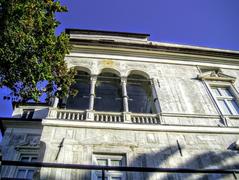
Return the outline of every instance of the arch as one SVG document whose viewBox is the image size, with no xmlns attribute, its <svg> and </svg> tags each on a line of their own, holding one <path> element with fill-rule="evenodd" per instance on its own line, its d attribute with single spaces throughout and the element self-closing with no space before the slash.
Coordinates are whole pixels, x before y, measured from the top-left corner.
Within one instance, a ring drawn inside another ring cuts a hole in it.
<svg viewBox="0 0 239 180">
<path fill-rule="evenodd" d="M 91 70 L 87 67 L 79 66 L 75 66 L 70 68 L 75 68 L 76 70 L 80 72 L 80 71 L 88 73 L 90 75 L 91 74 Z"/>
<path fill-rule="evenodd" d="M 131 70 L 127 72 L 127 76 L 134 75 L 138 75 L 143 77 L 147 79 L 150 79 L 150 75 L 149 77 L 148 73 L 145 72 L 140 70 Z"/>
<path fill-rule="evenodd" d="M 151 84 L 149 78 L 145 77 L 145 73 L 143 73 L 140 71 L 134 71 L 128 75 L 127 80 L 127 94 L 129 98 L 128 104 L 129 106 L 129 111 L 135 113 L 155 113 L 156 111 L 153 99 L 152 93 L 152 89 Z"/>
<path fill-rule="evenodd" d="M 101 111 L 121 112 L 122 110 L 122 98 L 120 77 L 117 75 L 115 71 L 112 71 L 112 69 L 103 69 L 103 70 L 99 75 L 97 78 L 97 81 L 95 90 L 96 98 L 95 96 L 94 106 L 94 110 Z"/>
<path fill-rule="evenodd" d="M 83 110 L 88 109 L 89 105 L 90 89 L 90 77 L 89 70 L 86 69 L 88 68 L 77 68 L 77 73 L 74 78 L 75 78 L 76 82 L 71 86 L 70 91 L 69 97 L 67 98 L 66 107 L 66 108 L 73 109 L 78 109 Z M 74 95 L 70 92 L 75 92 L 73 91 L 78 91 L 74 93 Z"/>
<path fill-rule="evenodd" d="M 101 69 L 101 70 L 99 74 L 99 75 L 103 73 L 111 73 L 117 75 L 119 77 L 121 77 L 121 73 L 117 70 L 113 68 L 105 68 Z"/>
</svg>

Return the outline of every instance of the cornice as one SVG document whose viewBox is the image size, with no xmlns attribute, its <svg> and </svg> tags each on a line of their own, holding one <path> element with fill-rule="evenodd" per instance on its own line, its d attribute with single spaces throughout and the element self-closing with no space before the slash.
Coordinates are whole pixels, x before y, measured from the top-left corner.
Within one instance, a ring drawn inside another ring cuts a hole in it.
<svg viewBox="0 0 239 180">
<path fill-rule="evenodd" d="M 155 51 L 169 53 L 178 54 L 191 55 L 195 55 L 209 57 L 214 57 L 224 58 L 235 59 L 239 62 L 239 52 L 237 51 L 214 49 L 198 47 L 191 46 L 175 45 L 168 45 L 165 43 L 154 43 L 149 41 L 146 43 L 137 43 L 117 42 L 110 42 L 112 41 L 107 42 L 94 40 L 78 39 L 72 39 L 74 38 L 70 39 L 71 44 L 76 45 L 83 45 L 92 46 L 121 48 L 126 49 L 138 50 Z"/>
<path fill-rule="evenodd" d="M 117 47 L 102 46 L 78 44 L 73 44 L 72 46 L 71 53 L 66 57 L 71 57 L 73 53 L 74 54 L 80 53 L 87 54 L 94 54 L 97 56 L 115 56 L 124 57 L 125 61 L 127 58 L 132 57 L 140 59 L 148 59 L 146 60 L 152 59 L 152 62 L 166 63 L 169 61 L 175 61 L 172 63 L 178 64 L 182 64 L 182 62 L 184 62 L 190 64 L 195 64 L 199 65 L 202 63 L 206 63 L 211 64 L 235 66 L 234 68 L 238 67 L 239 69 L 239 58 L 219 57 L 202 55 L 190 54 L 177 53 L 161 51 L 151 50 L 140 49 L 136 49 Z M 143 61 L 145 60 L 140 60 Z"/>
</svg>

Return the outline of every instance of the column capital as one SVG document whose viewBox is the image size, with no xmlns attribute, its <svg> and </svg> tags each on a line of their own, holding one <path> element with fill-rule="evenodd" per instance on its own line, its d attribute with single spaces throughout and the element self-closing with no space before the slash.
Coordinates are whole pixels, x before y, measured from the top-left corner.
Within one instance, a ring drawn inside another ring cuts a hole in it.
<svg viewBox="0 0 239 180">
<path fill-rule="evenodd" d="M 99 75 L 93 74 L 90 76 L 90 80 L 92 81 L 96 81 L 97 80 L 97 76 Z"/>
<path fill-rule="evenodd" d="M 122 76 L 121 79 L 121 83 L 127 83 L 127 77 L 126 76 Z"/>
</svg>

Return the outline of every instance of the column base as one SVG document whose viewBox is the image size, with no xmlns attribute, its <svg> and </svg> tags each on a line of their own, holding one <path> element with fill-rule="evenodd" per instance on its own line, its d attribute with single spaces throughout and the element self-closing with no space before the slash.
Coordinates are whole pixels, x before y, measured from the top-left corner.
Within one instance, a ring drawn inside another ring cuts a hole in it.
<svg viewBox="0 0 239 180">
<path fill-rule="evenodd" d="M 124 123 L 132 123 L 131 118 L 131 112 L 123 112 L 122 115 L 123 113 L 123 117 Z"/>
<path fill-rule="evenodd" d="M 94 112 L 96 111 L 92 110 L 86 110 L 86 121 L 94 121 Z"/>
</svg>

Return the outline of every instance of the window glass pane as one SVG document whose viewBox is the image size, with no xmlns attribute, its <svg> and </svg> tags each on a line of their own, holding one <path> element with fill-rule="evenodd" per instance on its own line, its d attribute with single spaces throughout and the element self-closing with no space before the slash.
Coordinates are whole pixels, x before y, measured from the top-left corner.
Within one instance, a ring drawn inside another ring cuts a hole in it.
<svg viewBox="0 0 239 180">
<path fill-rule="evenodd" d="M 28 170 L 27 174 L 26 178 L 27 176 L 27 179 L 32 179 L 33 178 L 34 170 Z"/>
<path fill-rule="evenodd" d="M 128 77 L 127 84 L 127 93 L 129 97 L 129 102 L 128 100 L 129 107 L 129 111 L 139 113 L 153 113 L 155 110 L 152 95 L 152 91 L 150 83 L 150 81 L 149 81 L 143 77 L 137 75 L 132 75 Z"/>
<path fill-rule="evenodd" d="M 111 165 L 114 166 L 121 166 L 122 165 L 121 160 L 111 160 Z"/>
<path fill-rule="evenodd" d="M 96 95 L 94 103 L 94 109 L 98 111 L 106 111 L 121 112 L 122 110 L 122 90 L 119 77 L 111 73 L 103 73 L 97 78 L 96 89 Z"/>
<path fill-rule="evenodd" d="M 212 86 L 212 91 L 215 96 L 221 96 L 217 88 L 213 87 Z"/>
<path fill-rule="evenodd" d="M 239 113 L 239 107 L 235 100 L 229 100 L 227 101 L 230 108 L 234 115 L 238 115 Z"/>
<path fill-rule="evenodd" d="M 17 178 L 25 178 L 25 176 L 26 170 L 20 169 L 17 171 Z"/>
<path fill-rule="evenodd" d="M 121 155 L 117 155 L 109 154 L 110 155 L 104 154 L 96 154 L 94 155 L 96 159 L 97 165 L 102 165 L 119 166 L 126 166 L 125 161 L 125 156 Z M 120 180 L 124 178 L 125 172 L 121 171 L 107 170 L 109 171 L 105 171 L 105 179 L 110 180 L 114 179 L 115 180 Z M 98 170 L 97 171 L 93 171 L 93 179 L 97 179 L 101 180 L 102 176 L 102 171 Z"/>
<path fill-rule="evenodd" d="M 28 162 L 30 158 L 25 156 L 22 156 L 21 159 L 21 161 Z"/>
<path fill-rule="evenodd" d="M 220 92 L 222 96 L 232 96 L 232 95 L 229 89 L 227 88 L 220 88 Z"/>
<path fill-rule="evenodd" d="M 102 176 L 97 176 L 97 180 L 102 180 Z M 105 180 L 107 180 L 107 177 L 105 177 Z"/>
<path fill-rule="evenodd" d="M 221 109 L 223 114 L 231 114 L 231 113 L 226 104 L 224 100 L 218 100 L 220 109 Z"/>
<path fill-rule="evenodd" d="M 37 157 L 32 157 L 31 160 L 31 162 L 36 162 L 37 161 Z"/>
<path fill-rule="evenodd" d="M 97 159 L 98 166 L 99 165 L 103 165 L 104 166 L 109 165 L 107 163 L 107 159 Z"/>
<path fill-rule="evenodd" d="M 121 177 L 111 177 L 111 180 L 121 180 Z"/>
<path fill-rule="evenodd" d="M 78 92 L 76 96 L 69 96 L 67 100 L 66 107 L 66 108 L 73 109 L 79 109 L 84 110 L 89 108 L 89 103 L 90 85 L 90 77 L 87 73 L 81 72 L 80 71 L 76 77 L 77 80 L 76 83 L 70 88 L 78 90 Z"/>
</svg>

